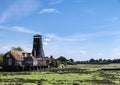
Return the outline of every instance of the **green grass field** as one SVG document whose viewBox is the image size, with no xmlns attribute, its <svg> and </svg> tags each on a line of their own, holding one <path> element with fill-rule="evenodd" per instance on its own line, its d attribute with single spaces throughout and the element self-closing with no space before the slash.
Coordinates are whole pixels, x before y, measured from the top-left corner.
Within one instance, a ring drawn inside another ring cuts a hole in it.
<svg viewBox="0 0 120 85">
<path fill-rule="evenodd" d="M 119 64 L 103 65 L 97 65 L 83 64 L 81 65 L 67 66 L 66 69 L 58 70 L 54 72 L 47 72 L 49 71 L 43 72 L 36 71 L 30 72 L 0 72 L 0 85 L 120 85 L 120 71 L 118 70 L 112 70 L 104 71 L 100 69 L 105 68 L 119 68 L 120 66 Z"/>
</svg>

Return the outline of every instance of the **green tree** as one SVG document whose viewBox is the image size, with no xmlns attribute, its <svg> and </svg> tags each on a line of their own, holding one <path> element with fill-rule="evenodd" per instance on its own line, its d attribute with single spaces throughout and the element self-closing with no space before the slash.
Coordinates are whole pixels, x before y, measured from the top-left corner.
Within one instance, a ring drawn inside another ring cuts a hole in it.
<svg viewBox="0 0 120 85">
<path fill-rule="evenodd" d="M 95 61 L 96 60 L 92 58 L 88 61 L 94 63 Z"/>
<path fill-rule="evenodd" d="M 57 60 L 61 62 L 59 63 L 63 63 L 68 61 L 64 56 L 60 56 Z"/>
<path fill-rule="evenodd" d="M 68 60 L 72 62 L 73 62 L 75 61 L 71 58 L 71 59 Z"/>
<path fill-rule="evenodd" d="M 25 51 L 20 47 L 12 47 L 11 50 L 20 51 Z"/>
<path fill-rule="evenodd" d="M 52 55 L 51 54 L 50 59 L 54 59 Z"/>
<path fill-rule="evenodd" d="M 69 59 L 67 62 L 68 65 L 74 65 L 75 63 L 73 59 Z"/>
<path fill-rule="evenodd" d="M 52 62 L 50 64 L 51 67 L 57 68 L 59 66 L 59 62 L 56 60 L 52 60 Z"/>
<path fill-rule="evenodd" d="M 2 65 L 3 59 L 3 54 L 0 53 L 0 67 Z"/>
</svg>

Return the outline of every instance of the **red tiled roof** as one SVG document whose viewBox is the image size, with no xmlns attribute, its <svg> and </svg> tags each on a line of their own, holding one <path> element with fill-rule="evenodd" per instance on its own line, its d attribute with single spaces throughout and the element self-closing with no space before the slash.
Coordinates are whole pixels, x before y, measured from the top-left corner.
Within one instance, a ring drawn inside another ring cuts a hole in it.
<svg viewBox="0 0 120 85">
<path fill-rule="evenodd" d="M 12 51 L 10 51 L 5 54 L 9 54 L 8 53 L 12 55 L 13 57 L 14 58 L 19 61 L 30 60 L 44 60 L 42 61 L 50 60 L 50 58 L 46 57 L 37 57 L 37 58 L 33 56 L 25 57 L 22 55 L 22 52 L 16 51 L 10 50 Z"/>
<path fill-rule="evenodd" d="M 24 59 L 24 57 L 20 52 L 16 51 L 12 51 L 12 50 L 7 53 L 11 54 L 16 60 L 21 61 L 25 60 Z"/>
</svg>

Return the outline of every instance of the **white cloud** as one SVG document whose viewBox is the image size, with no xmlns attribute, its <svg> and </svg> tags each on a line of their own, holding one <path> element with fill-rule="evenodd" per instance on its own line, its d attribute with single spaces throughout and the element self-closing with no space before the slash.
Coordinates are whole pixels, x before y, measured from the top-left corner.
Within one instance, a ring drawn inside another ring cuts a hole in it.
<svg viewBox="0 0 120 85">
<path fill-rule="evenodd" d="M 9 20 L 17 18 L 23 16 L 29 15 L 33 13 L 35 11 L 37 11 L 35 10 L 39 7 L 39 3 L 38 0 L 14 0 L 16 1 L 12 3 L 14 4 L 10 4 L 6 10 L 1 14 L 0 19 L 0 23 L 3 23 L 8 21 Z"/>
<path fill-rule="evenodd" d="M 0 53 L 5 53 L 11 49 L 10 45 L 0 45 L 1 49 L 0 48 Z"/>
<path fill-rule="evenodd" d="M 120 35 L 120 31 L 99 31 L 101 32 L 97 32 L 82 34 L 83 33 L 79 34 L 75 34 L 66 36 L 59 36 L 54 33 L 52 34 L 47 34 L 45 35 L 48 40 L 49 38 L 52 42 L 52 40 L 57 41 L 72 42 L 85 41 L 94 39 L 101 38 L 106 36 L 107 37 L 111 37 L 112 36 L 113 37 L 119 35 Z"/>
<path fill-rule="evenodd" d="M 46 47 L 48 44 L 47 42 L 43 42 L 43 43 Z"/>
<path fill-rule="evenodd" d="M 27 28 L 19 26 L 13 26 L 9 27 L 5 26 L 7 27 L 3 26 L 0 26 L 0 29 L 6 30 L 19 32 L 23 33 L 34 34 L 39 33 L 37 32 L 36 32 Z"/>
<path fill-rule="evenodd" d="M 59 13 L 61 12 L 54 8 L 45 8 L 47 9 L 43 9 L 39 12 L 40 14 L 47 13 Z"/>
<path fill-rule="evenodd" d="M 77 34 L 66 36 L 59 36 L 53 33 L 54 34 L 48 34 L 44 35 L 46 36 L 46 39 L 50 39 L 50 41 L 45 41 L 49 43 L 48 45 L 43 48 L 45 48 L 45 52 L 47 56 L 52 55 L 57 58 L 58 57 L 62 55 L 63 56 L 64 56 L 69 59 L 70 58 L 74 58 L 75 60 L 79 59 L 81 55 L 79 54 L 84 54 L 82 57 L 88 54 L 87 53 L 86 51 L 82 51 L 80 50 L 85 48 L 86 50 L 86 46 L 88 45 L 84 46 L 82 44 L 86 39 L 87 41 L 87 36 L 82 34 Z"/>
<path fill-rule="evenodd" d="M 113 51 L 116 56 L 120 56 L 120 48 L 114 48 Z"/>
<path fill-rule="evenodd" d="M 43 40 L 47 42 L 48 40 L 48 42 L 52 40 L 47 38 Z"/>
<path fill-rule="evenodd" d="M 113 37 L 120 34 L 120 32 L 118 31 L 102 31 L 104 32 L 99 32 L 84 34 L 76 34 L 65 36 L 59 36 L 54 33 L 52 34 L 46 34 L 46 39 L 50 39 L 52 41 L 45 41 L 50 43 L 46 46 L 45 47 L 45 51 L 47 55 L 52 55 L 58 57 L 62 55 L 68 58 L 74 58 L 76 60 L 89 60 L 91 58 L 104 58 L 102 59 L 114 58 L 116 57 L 112 57 L 118 55 L 120 54 L 120 50 L 118 50 L 117 48 L 116 53 L 114 53 L 110 50 L 114 47 L 112 46 L 110 46 L 110 44 L 106 42 L 104 43 L 103 41 L 102 43 L 97 41 L 99 39 L 103 39 L 103 37 L 111 37 L 111 36 Z M 104 46 L 109 50 L 105 51 L 103 50 Z M 114 38 L 110 38 L 112 39 L 109 41 L 114 41 Z M 114 42 L 112 43 L 115 44 Z"/>
<path fill-rule="evenodd" d="M 56 58 L 62 55 L 63 56 L 64 56 L 69 59 L 70 58 L 74 58 L 76 60 L 89 60 L 91 58 L 101 58 L 105 59 L 110 58 L 118 58 L 120 54 L 120 49 L 118 48 L 119 49 L 114 49 L 114 53 L 111 52 L 111 51 L 107 51 L 110 50 L 108 47 L 108 49 L 106 52 L 105 52 L 101 50 L 100 46 L 97 45 L 95 41 L 92 41 L 90 37 L 95 38 L 101 36 L 106 36 L 106 31 L 104 34 L 103 32 L 103 35 L 99 33 L 85 34 L 77 34 L 65 36 L 59 36 L 54 33 L 52 34 L 47 34 L 44 36 L 43 43 L 44 49 L 46 56 L 48 56 L 52 55 Z M 0 52 L 1 52 L 5 51 L 4 52 L 8 51 L 11 47 L 15 46 L 19 46 L 25 49 L 25 51 L 27 51 L 31 52 L 32 46 L 32 44 L 19 43 L 18 42 L 12 43 L 10 41 L 10 43 L 2 45 L 0 43 L 1 50 L 0 48 Z M 4 26 L 0 26 L 1 27 L 5 28 Z M 114 55 L 116 57 L 111 57 Z M 16 31 L 20 31 L 22 30 L 18 30 Z M 108 35 L 110 35 L 110 33 L 107 34 Z M 105 54 L 102 54 L 103 52 Z M 90 43 L 89 41 L 90 38 Z M 13 27 L 15 27 L 14 25 Z M 98 49 L 99 47 L 100 49 Z M 101 51 L 102 53 L 100 53 Z M 97 36 L 98 35 L 100 36 Z"/>
<path fill-rule="evenodd" d="M 12 26 L 10 30 L 20 32 L 26 33 L 35 34 L 36 32 L 32 30 L 30 30 L 24 27 L 17 26 L 13 26 L 13 28 Z"/>
<path fill-rule="evenodd" d="M 46 37 L 51 38 L 55 38 L 59 37 L 55 34 L 53 33 L 51 34 L 46 34 Z"/>
<path fill-rule="evenodd" d="M 118 21 L 120 18 L 118 17 L 112 17 L 105 20 L 106 21 L 113 22 L 113 23 Z"/>
<path fill-rule="evenodd" d="M 84 34 L 76 34 L 68 36 L 60 37 L 62 36 L 57 36 L 57 35 L 53 33 L 54 34 L 46 34 L 46 37 L 51 40 L 60 41 L 72 42 L 77 41 L 83 41 L 88 39 L 88 35 Z"/>
<path fill-rule="evenodd" d="M 98 56 L 103 56 L 103 53 L 98 53 Z"/>
<path fill-rule="evenodd" d="M 62 3 L 64 0 L 51 0 L 50 5 L 53 5 Z"/>
<path fill-rule="evenodd" d="M 96 9 L 94 8 L 85 8 L 84 7 L 83 12 L 93 15 L 96 14 Z"/>
<path fill-rule="evenodd" d="M 13 39 L 14 42 L 11 43 L 9 40 L 9 43 L 0 44 L 1 50 L 0 48 L 0 53 L 5 53 L 9 51 L 9 49 L 10 51 L 12 47 L 19 47 L 23 48 L 24 51 L 31 52 L 32 50 L 32 45 L 27 43 L 28 44 L 26 44 L 22 42 L 14 41 Z"/>
<path fill-rule="evenodd" d="M 84 51 L 80 51 L 80 54 L 86 54 L 88 52 Z"/>
</svg>

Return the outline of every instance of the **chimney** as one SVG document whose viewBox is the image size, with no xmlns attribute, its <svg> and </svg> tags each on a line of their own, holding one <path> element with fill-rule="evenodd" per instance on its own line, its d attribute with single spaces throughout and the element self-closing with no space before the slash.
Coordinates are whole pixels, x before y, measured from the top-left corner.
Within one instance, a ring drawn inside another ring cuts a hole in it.
<svg viewBox="0 0 120 85">
<path fill-rule="evenodd" d="M 33 42 L 33 46 L 32 55 L 35 57 L 45 57 L 43 49 L 42 40 L 42 36 L 38 34 L 37 34 L 35 35 L 34 36 Z"/>
</svg>

